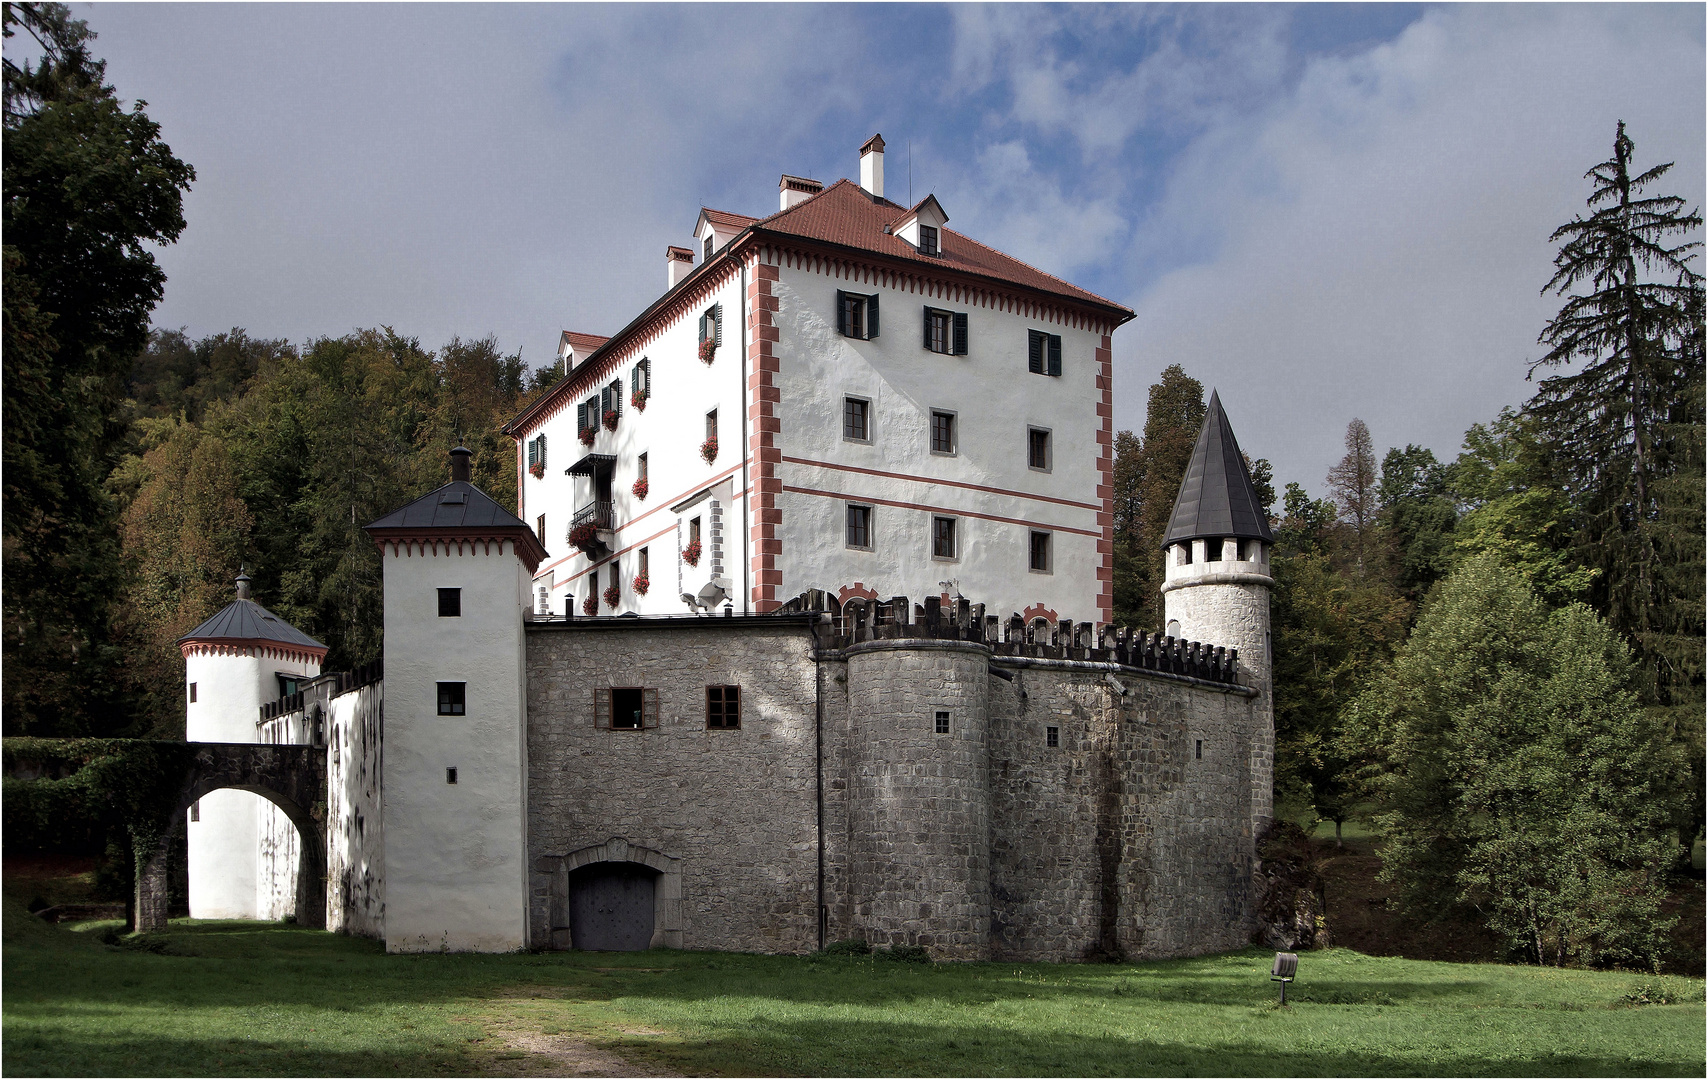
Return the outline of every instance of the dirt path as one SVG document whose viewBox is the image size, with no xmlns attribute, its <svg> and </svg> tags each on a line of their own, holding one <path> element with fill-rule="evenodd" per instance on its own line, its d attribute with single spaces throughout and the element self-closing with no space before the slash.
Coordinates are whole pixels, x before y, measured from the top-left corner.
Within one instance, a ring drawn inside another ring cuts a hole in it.
<svg viewBox="0 0 1708 1080">
<path fill-rule="evenodd" d="M 562 988 L 533 987 L 487 1002 L 483 1009 L 466 1019 L 479 1024 L 484 1033 L 482 1072 L 495 1076 L 644 1077 L 685 1075 L 651 1063 L 629 1059 L 588 1039 L 585 1031 L 563 1030 L 580 1026 Z M 670 1033 L 650 1028 L 611 1028 L 608 1035 L 636 1037 L 664 1036 Z"/>
</svg>

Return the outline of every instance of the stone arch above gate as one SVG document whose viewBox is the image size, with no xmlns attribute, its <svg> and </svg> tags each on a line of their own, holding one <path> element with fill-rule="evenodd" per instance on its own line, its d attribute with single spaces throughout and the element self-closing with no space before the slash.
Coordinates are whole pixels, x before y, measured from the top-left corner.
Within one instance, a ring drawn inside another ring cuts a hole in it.
<svg viewBox="0 0 1708 1080">
<path fill-rule="evenodd" d="M 555 949 L 574 948 L 568 925 L 569 875 L 576 870 L 599 863 L 639 864 L 657 872 L 659 876 L 654 892 L 654 928 L 650 947 L 683 948 L 683 896 L 680 858 L 632 843 L 622 837 L 614 837 L 603 843 L 581 848 L 561 856 L 548 856 L 535 860 L 535 873 L 549 877 L 549 919 L 550 946 Z"/>
<path fill-rule="evenodd" d="M 213 791 L 228 789 L 249 791 L 273 803 L 297 828 L 301 836 L 296 897 L 297 924 L 322 930 L 326 924 L 325 819 L 328 781 L 325 746 L 292 744 L 193 743 L 195 749 L 170 812 L 159 824 L 159 840 L 155 852 L 137 875 L 135 896 L 136 930 L 143 931 L 164 930 L 168 924 L 168 844 L 175 830 L 183 830 L 185 815 L 192 804 Z"/>
</svg>

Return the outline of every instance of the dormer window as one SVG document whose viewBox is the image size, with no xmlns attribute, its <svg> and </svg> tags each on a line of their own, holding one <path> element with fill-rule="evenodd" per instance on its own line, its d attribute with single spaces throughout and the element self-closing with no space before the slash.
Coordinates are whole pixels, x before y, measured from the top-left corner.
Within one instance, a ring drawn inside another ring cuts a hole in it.
<svg viewBox="0 0 1708 1080">
<path fill-rule="evenodd" d="M 919 238 L 918 251 L 924 255 L 935 256 L 939 254 L 938 241 L 938 228 L 921 224 L 919 231 Z"/>
<path fill-rule="evenodd" d="M 930 257 L 940 257 L 940 231 L 949 219 L 934 195 L 929 195 L 893 225 L 893 233 L 912 246 L 919 255 Z"/>
<path fill-rule="evenodd" d="M 709 231 L 703 240 L 703 261 L 709 261 L 713 253 L 714 241 L 714 236 Z"/>
</svg>

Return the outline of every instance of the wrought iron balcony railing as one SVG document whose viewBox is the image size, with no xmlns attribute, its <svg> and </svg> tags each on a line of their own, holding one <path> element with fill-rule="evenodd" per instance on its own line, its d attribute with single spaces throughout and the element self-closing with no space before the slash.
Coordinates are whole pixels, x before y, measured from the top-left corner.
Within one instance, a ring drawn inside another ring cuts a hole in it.
<svg viewBox="0 0 1708 1080">
<path fill-rule="evenodd" d="M 571 524 L 571 529 L 584 525 L 592 525 L 598 529 L 607 530 L 613 528 L 613 505 L 611 501 L 593 501 L 577 511 L 573 517 Z"/>
</svg>

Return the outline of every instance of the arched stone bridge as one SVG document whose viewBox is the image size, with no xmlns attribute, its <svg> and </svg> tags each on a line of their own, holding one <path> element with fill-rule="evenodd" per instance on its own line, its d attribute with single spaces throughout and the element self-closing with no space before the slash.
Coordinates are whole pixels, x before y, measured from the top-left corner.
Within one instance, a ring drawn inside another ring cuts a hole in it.
<svg viewBox="0 0 1708 1080">
<path fill-rule="evenodd" d="M 324 929 L 326 918 L 325 823 L 328 783 L 326 748 L 320 745 L 278 744 L 191 743 L 195 749 L 169 813 L 159 824 L 157 851 L 137 873 L 135 903 L 136 931 L 165 930 L 168 916 L 168 846 L 173 832 L 183 828 L 187 811 L 194 802 L 215 790 L 234 789 L 253 792 L 275 804 L 297 827 L 301 835 L 295 916 L 300 925 Z"/>
</svg>

